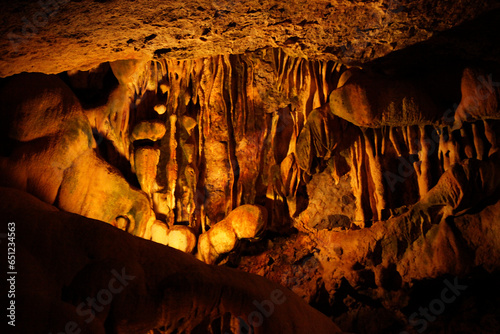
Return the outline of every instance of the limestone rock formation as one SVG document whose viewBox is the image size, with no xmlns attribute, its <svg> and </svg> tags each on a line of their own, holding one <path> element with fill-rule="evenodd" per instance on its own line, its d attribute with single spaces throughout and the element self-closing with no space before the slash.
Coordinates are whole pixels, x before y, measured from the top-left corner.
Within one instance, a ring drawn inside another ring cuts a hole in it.
<svg viewBox="0 0 500 334">
<path fill-rule="evenodd" d="M 26 331 L 57 330 L 70 321 L 91 333 L 137 332 L 168 333 L 247 333 L 243 320 L 257 332 L 308 332 L 329 333 L 339 330 L 322 315 L 303 304 L 302 299 L 334 321 L 343 331 L 359 333 L 497 333 L 500 328 L 500 290 L 495 286 L 500 274 L 499 212 L 500 176 L 499 138 L 500 126 L 500 12 L 495 1 L 438 1 L 416 0 L 273 2 L 168 2 L 67 1 L 49 1 L 53 13 L 44 22 L 45 2 L 5 4 L 0 49 L 0 126 L 0 186 L 10 187 L 2 214 L 19 223 L 23 238 L 20 258 L 27 271 L 42 273 L 39 281 L 29 274 L 21 287 L 22 298 L 41 300 L 30 312 L 39 312 Z M 89 324 L 75 311 L 87 296 L 105 297 L 107 284 L 118 267 L 129 268 L 137 280 L 98 312 Z M 289 303 L 281 304 L 276 284 L 240 271 L 255 273 L 290 289 L 301 298 L 282 290 Z M 46 203 L 42 203 L 12 188 L 27 192 Z M 24 209 L 24 200 L 38 211 Z M 87 218 L 102 220 L 115 228 Z"/>
<path fill-rule="evenodd" d="M 200 235 L 198 242 L 198 250 L 197 257 L 206 263 L 212 264 L 215 263 L 219 256 L 229 252 L 233 250 L 240 239 L 248 239 L 257 238 L 263 231 L 267 223 L 267 211 L 262 207 L 250 205 L 243 205 L 234 210 L 223 220 L 212 226 L 210 230 Z"/>
<path fill-rule="evenodd" d="M 435 34 L 470 20 L 495 7 L 496 2 L 492 0 L 437 1 L 415 0 L 349 1 L 345 0 L 325 1 L 320 0 L 291 2 L 270 1 L 260 2 L 252 0 L 236 1 L 157 1 L 154 5 L 146 0 L 137 0 L 133 3 L 114 1 L 80 1 L 57 0 L 40 2 L 20 1 L 5 3 L 0 44 L 0 78 L 25 71 L 37 71 L 54 74 L 69 70 L 88 70 L 103 62 L 127 59 L 150 59 L 154 56 L 178 59 L 209 57 L 224 54 L 238 54 L 270 47 L 284 47 L 292 55 L 343 61 L 347 63 L 362 63 L 428 39 Z"/>
<path fill-rule="evenodd" d="M 143 192 L 130 186 L 117 169 L 102 159 L 93 149 L 97 146 L 93 134 L 92 124 L 99 123 L 92 117 L 97 112 L 90 112 L 87 116 L 73 93 L 58 77 L 39 74 L 22 74 L 9 79 L 5 88 L 1 92 L 2 140 L 10 154 L 0 158 L 2 184 L 26 191 L 63 210 L 114 224 L 121 217 L 128 219 L 131 225 L 128 229 L 137 235 L 144 236 L 153 214 L 149 200 Z M 112 111 L 110 118 L 117 113 Z"/>
<path fill-rule="evenodd" d="M 168 245 L 173 248 L 177 249 L 186 253 L 192 253 L 196 246 L 196 240 L 197 242 L 196 236 L 190 228 L 186 226 L 180 225 L 176 225 L 169 229 L 168 234 Z"/>
<path fill-rule="evenodd" d="M 298 279 L 299 288 L 273 276 L 280 273 L 265 268 L 259 273 L 289 286 L 310 302 L 322 293 L 334 297 L 344 279 L 353 288 L 365 288 L 366 283 L 378 294 L 371 297 L 389 305 L 394 302 L 378 295 L 382 289 L 410 289 L 412 281 L 453 273 L 467 273 L 470 266 L 462 267 L 451 261 L 429 256 L 430 267 L 420 262 L 413 264 L 424 240 L 437 255 L 453 256 L 445 242 L 455 243 L 455 234 L 450 235 L 450 221 L 497 197 L 499 186 L 498 137 L 498 98 L 495 71 L 487 67 L 450 66 L 438 73 L 431 69 L 403 77 L 370 69 L 348 69 L 339 63 L 315 61 L 292 57 L 280 49 L 268 49 L 253 53 L 188 60 L 124 61 L 101 67 L 101 78 L 111 75 L 117 80 L 102 105 L 84 109 L 71 91 L 58 77 L 27 73 L 7 80 L 2 92 L 7 127 L 2 167 L 6 174 L 3 184 L 27 191 L 64 210 L 105 221 L 123 230 L 190 253 L 207 263 L 217 263 L 224 254 L 224 262 L 234 265 L 238 253 L 261 247 L 262 256 L 270 263 L 273 249 L 267 238 L 252 244 L 243 240 L 257 236 L 267 227 L 263 235 L 286 235 L 296 230 L 306 235 L 305 252 L 314 253 L 313 246 L 324 254 L 306 261 L 322 268 L 304 274 L 321 280 L 324 290 Z M 363 260 L 376 245 L 382 237 L 396 240 L 397 252 L 390 248 L 374 266 Z M 12 99 L 25 81 L 34 83 L 26 98 Z M 402 315 L 388 312 L 392 318 L 385 323 L 405 327 Z M 74 79 L 66 83 L 76 92 L 86 86 Z M 48 147 L 37 141 L 48 136 L 55 138 Z M 442 107 L 455 99 L 459 102 L 456 110 Z M 389 287 L 387 275 L 401 282 L 395 287 Z M 44 164 L 52 167 L 59 162 L 58 174 L 43 168 Z M 164 114 L 156 111 L 159 104 L 166 106 Z M 399 301 L 393 307 L 404 308 L 408 304 Z M 37 126 L 40 117 L 44 117 L 44 127 Z M 355 329 L 346 319 L 346 330 Z M 486 266 L 487 262 L 480 260 L 477 266 Z M 133 190 L 134 181 L 142 190 Z M 242 264 L 244 270 L 255 271 Z M 72 136 L 75 130 L 83 135 Z"/>
<path fill-rule="evenodd" d="M 6 220 L 15 220 L 19 271 L 26 274 L 18 276 L 16 301 L 18 309 L 16 330 L 26 333 L 59 332 L 72 328 L 87 333 L 144 333 L 153 330 L 169 333 L 180 332 L 191 333 L 215 331 L 226 332 L 250 331 L 254 333 L 274 333 L 281 330 L 290 333 L 342 333 L 326 316 L 308 305 L 289 290 L 258 276 L 245 273 L 230 268 L 209 266 L 182 252 L 129 235 L 100 222 L 72 214 L 61 212 L 29 195 L 16 190 L 1 188 L 1 213 Z M 3 224 L 2 233 L 6 231 Z"/>
</svg>

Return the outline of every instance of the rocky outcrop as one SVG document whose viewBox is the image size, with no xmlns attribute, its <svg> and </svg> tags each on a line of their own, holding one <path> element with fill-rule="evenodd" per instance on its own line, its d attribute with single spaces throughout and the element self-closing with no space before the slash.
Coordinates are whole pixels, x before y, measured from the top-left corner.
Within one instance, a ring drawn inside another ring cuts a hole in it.
<svg viewBox="0 0 500 334">
<path fill-rule="evenodd" d="M 331 208 L 333 226 L 364 227 L 400 214 L 405 208 L 424 198 L 450 168 L 469 159 L 489 162 L 499 144 L 495 132 L 498 122 L 496 72 L 483 69 L 473 70 L 463 65 L 452 65 L 437 71 L 419 71 L 404 77 L 371 70 L 349 69 L 335 62 L 310 61 L 289 56 L 281 49 L 269 49 L 246 55 L 221 56 L 194 60 L 126 61 L 110 64 L 111 72 L 118 82 L 104 105 L 82 111 L 77 101 L 72 102 L 97 135 L 107 138 L 112 145 L 98 145 L 96 154 L 89 148 L 82 161 L 99 160 L 98 154 L 110 164 L 119 167 L 125 175 L 134 175 L 150 202 L 119 190 L 122 196 L 147 211 L 151 206 L 155 214 L 137 224 L 132 220 L 130 229 L 150 239 L 152 223 L 157 219 L 170 227 L 176 224 L 187 225 L 198 235 L 208 230 L 238 206 L 255 203 L 267 208 L 270 231 L 281 233 L 292 227 L 316 226 L 317 209 L 321 206 L 307 190 L 311 178 L 322 173 L 330 174 L 339 194 L 328 190 L 331 197 L 345 198 L 335 209 Z M 67 183 L 49 182 L 53 192 L 58 194 L 58 207 L 110 222 L 122 216 L 130 220 L 137 211 L 119 207 L 110 215 L 93 200 L 117 190 L 109 190 L 86 197 L 72 191 L 79 179 L 68 177 Z M 12 100 L 9 104 L 25 115 L 23 120 L 11 119 L 12 129 L 24 129 L 29 107 Z M 67 169 L 82 177 L 96 163 L 73 163 L 72 159 Z M 457 112 L 446 104 L 455 99 L 459 102 Z M 14 185 L 37 194 L 20 181 Z M 315 192 L 325 192 L 326 184 L 315 186 Z M 156 113 L 157 105 L 165 105 L 165 113 Z M 98 174 L 88 182 L 103 183 Z M 55 201 L 55 194 L 51 198 L 39 196 L 50 204 Z M 95 139 L 87 138 L 83 145 L 94 145 Z M 51 109 L 63 113 L 66 107 L 57 106 Z M 127 178 L 116 176 L 115 182 L 126 182 Z M 33 98 L 44 100 L 35 93 Z M 475 72 L 481 77 L 470 77 Z M 8 139 L 16 140 L 15 134 Z"/>
<path fill-rule="evenodd" d="M 28 194 L 12 189 L 1 188 L 1 213 L 4 219 L 15 222 L 17 265 L 20 274 L 16 283 L 17 330 L 25 333 L 60 332 L 71 328 L 87 333 L 145 333 L 152 330 L 168 333 L 182 332 L 186 333 L 231 332 L 274 333 L 281 331 L 288 333 L 338 333 L 342 332 L 328 318 L 312 308 L 289 290 L 261 277 L 224 267 L 209 266 L 180 251 L 132 236 L 101 222 L 58 211 Z M 2 232 L 6 232 L 7 224 L 3 224 Z"/>
<path fill-rule="evenodd" d="M 500 206 L 497 195 L 491 192 L 491 182 L 497 182 L 495 186 L 498 195 L 498 181 L 493 174 L 498 173 L 498 165 L 481 164 L 479 175 L 469 173 L 476 168 L 470 165 L 478 163 L 471 161 L 447 172 L 433 189 L 418 203 L 408 208 L 406 213 L 360 230 L 347 230 L 337 225 L 315 231 L 311 229 L 285 239 L 274 240 L 274 244 L 264 246 L 264 251 L 258 255 L 244 258 L 239 262 L 239 269 L 259 274 L 288 287 L 312 304 L 333 317 L 343 330 L 351 332 L 373 333 L 402 332 L 417 333 L 424 328 L 433 333 L 440 333 L 451 330 L 473 333 L 480 331 L 496 331 L 499 322 L 487 320 L 498 316 L 498 307 L 479 307 L 482 303 L 489 304 L 488 300 L 498 301 L 500 295 L 493 282 L 497 279 L 499 266 L 498 217 Z M 445 303 L 440 298 L 456 286 L 452 300 Z M 467 214 L 461 215 L 467 207 L 471 208 L 488 202 L 479 213 L 474 210 L 466 210 Z M 437 304 L 443 305 L 438 311 Z"/>
<path fill-rule="evenodd" d="M 267 222 L 267 213 L 265 208 L 253 205 L 242 205 L 234 210 L 223 220 L 211 227 L 209 231 L 200 235 L 198 242 L 198 258 L 206 263 L 214 264 L 220 256 L 233 250 L 240 239 L 253 239 L 258 237 L 265 229 Z"/>
<path fill-rule="evenodd" d="M 102 113 L 93 111 L 85 113 L 73 93 L 58 77 L 39 74 L 22 74 L 9 79 L 0 94 L 2 122 L 2 146 L 8 153 L 0 157 L 1 184 L 29 192 L 47 203 L 56 205 L 60 209 L 118 225 L 117 220 L 122 219 L 128 220 L 125 229 L 137 235 L 145 236 L 148 231 L 147 225 L 153 217 L 150 202 L 146 194 L 130 185 L 116 168 L 108 164 L 93 150 L 97 145 L 93 135 L 98 129 L 91 126 L 101 123 Z M 123 149 L 115 134 L 126 132 L 122 125 L 128 127 L 127 122 L 123 122 L 115 116 L 119 112 L 111 107 L 107 118 L 118 122 L 110 129 L 107 121 L 106 135 L 117 143 L 116 147 Z"/>
</svg>

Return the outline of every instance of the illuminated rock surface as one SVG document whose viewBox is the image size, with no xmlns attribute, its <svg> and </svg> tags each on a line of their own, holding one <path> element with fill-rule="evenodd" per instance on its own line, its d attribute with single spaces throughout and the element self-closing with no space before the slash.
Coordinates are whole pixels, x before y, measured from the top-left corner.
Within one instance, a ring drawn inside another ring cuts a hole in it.
<svg viewBox="0 0 500 334">
<path fill-rule="evenodd" d="M 6 3 L 0 62 L 0 102 L 0 185 L 24 191 L 5 190 L 4 217 L 17 221 L 26 235 L 37 235 L 39 243 L 22 242 L 22 260 L 35 273 L 56 271 L 62 275 L 27 276 L 25 285 L 34 284 L 39 290 L 22 289 L 24 298 L 40 297 L 43 305 L 53 301 L 57 312 L 35 305 L 26 312 L 35 312 L 44 331 L 52 320 L 59 326 L 75 317 L 74 308 L 88 295 L 97 294 L 115 267 L 127 264 L 141 281 L 100 313 L 87 330 L 92 333 L 117 332 L 218 333 L 237 332 L 235 322 L 239 315 L 250 316 L 256 301 L 270 300 L 275 285 L 240 271 L 252 272 L 287 287 L 350 333 L 456 333 L 500 332 L 500 292 L 495 283 L 500 275 L 500 159 L 499 155 L 500 111 L 500 9 L 494 9 L 494 1 L 396 1 L 369 2 L 351 1 L 277 3 L 175 2 L 59 1 L 59 9 L 38 32 L 12 49 L 7 32 L 22 33 L 23 26 L 39 9 L 39 4 Z M 330 333 L 335 327 L 288 292 L 290 298 L 271 325 L 269 316 L 255 331 L 294 333 L 288 326 L 295 322 L 297 333 Z M 87 218 L 61 212 L 33 214 L 29 209 L 16 211 L 25 201 L 35 208 L 67 211 Z M 26 198 L 27 192 L 51 206 Z M 425 316 L 420 310 L 427 307 L 432 314 Z M 102 220 L 118 229 L 88 219 Z M 193 257 L 218 266 L 206 266 Z"/>
<path fill-rule="evenodd" d="M 17 282 L 19 291 L 17 295 L 18 310 L 16 331 L 27 333 L 62 332 L 68 325 L 87 333 L 145 333 L 153 329 L 168 333 L 179 332 L 204 332 L 209 328 L 223 332 L 249 328 L 255 333 L 275 333 L 281 331 L 288 333 L 340 333 L 337 327 L 325 316 L 308 305 L 289 290 L 264 278 L 229 268 L 209 266 L 182 252 L 126 234 L 103 223 L 72 214 L 60 212 L 29 195 L 12 190 L 1 188 L 1 211 L 4 218 L 16 220 L 17 248 L 19 271 L 25 273 Z M 88 298 L 95 298 L 94 304 L 85 304 Z M 246 321 L 251 326 L 238 324 L 239 319 Z"/>
<path fill-rule="evenodd" d="M 436 32 L 445 30 L 476 17 L 496 4 L 493 0 L 467 0 L 458 2 L 418 0 L 386 0 L 374 2 L 349 1 L 345 0 L 294 2 L 269 1 L 261 2 L 252 0 L 236 1 L 156 1 L 138 0 L 133 3 L 113 1 L 81 1 L 57 0 L 58 6 L 50 5 L 51 1 L 42 1 L 43 7 L 38 2 L 24 1 L 9 2 L 3 5 L 4 19 L 0 32 L 3 37 L 1 43 L 0 76 L 6 76 L 25 71 L 38 71 L 46 73 L 57 73 L 69 70 L 87 70 L 107 61 L 136 58 L 150 58 L 154 55 L 178 59 L 198 58 L 223 54 L 237 54 L 269 47 L 285 47 L 298 56 L 320 57 L 324 59 L 340 59 L 350 62 L 364 62 L 427 39 Z"/>
</svg>

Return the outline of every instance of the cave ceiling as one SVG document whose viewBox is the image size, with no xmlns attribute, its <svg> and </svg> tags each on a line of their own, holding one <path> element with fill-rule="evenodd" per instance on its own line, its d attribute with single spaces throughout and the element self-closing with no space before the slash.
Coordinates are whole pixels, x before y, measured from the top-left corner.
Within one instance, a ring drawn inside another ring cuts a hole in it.
<svg viewBox="0 0 500 334">
<path fill-rule="evenodd" d="M 330 1 L 196 1 L 80 1 L 56 0 L 52 1 L 26 1 L 4 2 L 2 6 L 0 73 L 2 77 L 26 71 L 57 73 L 70 70 L 87 70 L 107 61 L 161 57 L 189 59 L 226 54 L 239 54 L 260 49 L 282 47 L 291 55 L 315 59 L 334 60 L 349 64 L 363 63 L 426 40 L 439 33 L 474 19 L 497 6 L 497 2 L 493 0 L 432 1 L 428 0 Z"/>
</svg>

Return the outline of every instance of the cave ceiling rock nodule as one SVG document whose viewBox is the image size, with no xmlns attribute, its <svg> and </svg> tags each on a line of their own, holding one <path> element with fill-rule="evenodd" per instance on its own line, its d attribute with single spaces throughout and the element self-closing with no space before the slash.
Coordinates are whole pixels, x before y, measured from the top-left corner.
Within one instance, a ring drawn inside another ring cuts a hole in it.
<svg viewBox="0 0 500 334">
<path fill-rule="evenodd" d="M 39 321 L 23 323 L 27 331 L 56 331 L 71 320 L 89 332 L 213 333 L 251 330 L 256 333 L 293 332 L 333 333 L 342 331 L 359 333 L 418 332 L 422 323 L 431 332 L 498 332 L 500 292 L 494 285 L 500 269 L 499 186 L 500 53 L 494 42 L 498 12 L 489 1 L 431 2 L 430 1 L 312 2 L 298 21 L 295 1 L 257 10 L 247 2 L 186 5 L 183 14 L 173 10 L 166 17 L 153 15 L 163 4 L 133 14 L 117 2 L 96 2 L 93 9 L 111 20 L 104 8 L 142 22 L 134 31 L 121 24 L 99 30 L 107 44 L 93 42 L 84 25 L 73 26 L 67 33 L 54 36 L 73 10 L 74 21 L 83 15 L 73 2 L 62 2 L 48 23 L 54 26 L 26 37 L 17 29 L 16 52 L 6 46 L 0 60 L 1 146 L 0 173 L 3 215 L 19 224 L 21 264 L 32 274 L 20 281 L 21 320 L 36 313 Z M 94 295 L 111 270 L 129 268 L 138 279 L 89 325 L 75 309 L 84 298 Z M 420 306 L 433 305 L 444 284 L 459 280 L 468 288 L 441 317 L 423 322 L 412 321 Z M 283 305 L 275 301 L 269 314 L 255 322 L 255 303 L 270 303 L 276 290 L 287 297 Z M 74 57 L 46 57 L 50 38 Z M 35 295 L 51 305 L 52 312 L 24 303 Z M 189 20 L 206 14 L 201 31 Z M 124 45 L 118 32 L 120 27 L 130 35 Z M 15 12 L 16 5 L 8 4 L 6 10 Z M 25 12 L 38 10 L 30 4 Z"/>
</svg>

